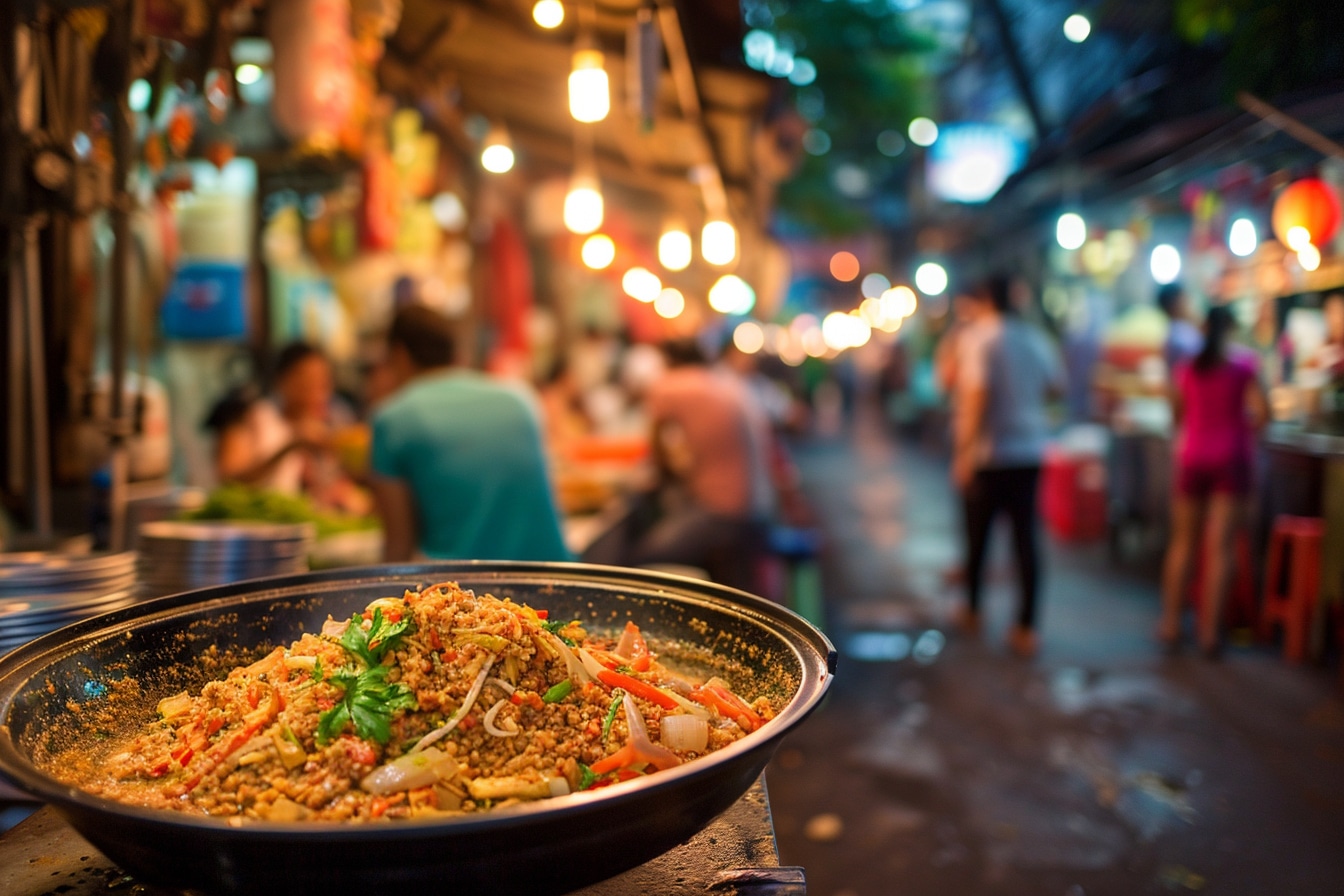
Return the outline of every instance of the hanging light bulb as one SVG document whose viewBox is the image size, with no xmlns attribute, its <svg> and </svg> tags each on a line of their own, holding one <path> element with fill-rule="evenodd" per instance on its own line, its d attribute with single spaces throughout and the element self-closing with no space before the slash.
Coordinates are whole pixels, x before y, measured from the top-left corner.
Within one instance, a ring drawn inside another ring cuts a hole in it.
<svg viewBox="0 0 1344 896">
<path fill-rule="evenodd" d="M 661 290 L 653 303 L 654 310 L 661 317 L 668 319 L 673 319 L 679 316 L 684 310 L 686 305 L 684 295 L 678 290 L 670 286 Z"/>
<path fill-rule="evenodd" d="M 503 125 L 496 125 L 491 127 L 484 142 L 480 157 L 482 166 L 487 171 L 498 174 L 504 174 L 513 168 L 515 157 L 507 130 Z"/>
<path fill-rule="evenodd" d="M 566 228 L 575 234 L 586 234 L 594 232 L 601 227 L 604 215 L 603 198 L 596 178 L 588 174 L 576 173 L 571 181 L 570 189 L 565 198 L 563 210 L 563 218 Z"/>
<path fill-rule="evenodd" d="M 1150 271 L 1156 283 L 1163 285 L 1174 283 L 1179 276 L 1182 262 L 1179 250 L 1171 244 L 1160 244 L 1153 249 L 1150 256 Z"/>
<path fill-rule="evenodd" d="M 587 123 L 597 122 L 606 118 L 610 110 L 610 94 L 608 76 L 604 69 L 604 57 L 601 51 L 593 48 L 590 41 L 582 41 L 572 56 L 572 69 L 568 79 L 570 113 L 576 121 Z"/>
<path fill-rule="evenodd" d="M 643 303 L 652 303 L 659 297 L 663 290 L 662 283 L 656 275 L 644 268 L 636 266 L 626 271 L 622 278 L 622 287 L 626 294 Z"/>
<path fill-rule="evenodd" d="M 1087 232 L 1085 221 L 1079 214 L 1072 212 L 1066 212 L 1057 219 L 1056 236 L 1058 244 L 1063 248 L 1070 251 L 1078 249 L 1086 242 Z"/>
<path fill-rule="evenodd" d="M 563 4 L 558 0 L 539 0 L 533 7 L 532 16 L 537 25 L 548 30 L 556 28 L 563 23 L 565 15 Z"/>
<path fill-rule="evenodd" d="M 737 236 L 733 225 L 725 219 L 713 219 L 705 223 L 701 236 L 701 255 L 708 263 L 719 266 L 729 265 L 737 256 Z"/>
<path fill-rule="evenodd" d="M 585 265 L 592 270 L 602 270 L 608 267 L 615 259 L 615 245 L 611 238 L 605 234 L 595 233 L 586 239 L 581 248 L 581 257 Z"/>
<path fill-rule="evenodd" d="M 670 271 L 681 271 L 688 267 L 692 259 L 693 247 L 690 235 L 681 224 L 675 223 L 668 226 L 659 238 L 658 247 L 658 254 L 659 260 L 663 267 Z"/>
<path fill-rule="evenodd" d="M 1304 271 L 1311 272 L 1316 271 L 1319 267 L 1321 263 L 1321 254 L 1318 248 L 1308 242 L 1302 245 L 1297 251 L 1297 258 L 1300 265 Z"/>
<path fill-rule="evenodd" d="M 749 313 L 755 305 L 756 297 L 754 290 L 748 283 L 735 275 L 730 274 L 719 278 L 710 288 L 708 294 L 708 301 L 711 308 L 721 314 L 742 315 Z"/>
<path fill-rule="evenodd" d="M 1230 228 L 1228 240 L 1230 251 L 1238 257 L 1248 257 L 1254 253 L 1258 245 L 1258 238 L 1254 223 L 1248 218 L 1243 217 L 1233 221 Z"/>
</svg>

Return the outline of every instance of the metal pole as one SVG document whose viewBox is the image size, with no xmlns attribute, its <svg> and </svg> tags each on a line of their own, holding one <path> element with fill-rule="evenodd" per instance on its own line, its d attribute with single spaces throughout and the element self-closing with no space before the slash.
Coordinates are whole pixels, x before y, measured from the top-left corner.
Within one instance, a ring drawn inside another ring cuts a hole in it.
<svg viewBox="0 0 1344 896">
<path fill-rule="evenodd" d="M 1034 85 L 1015 36 L 1012 31 L 1010 20 L 1000 0 L 986 0 L 986 4 L 994 21 L 1009 69 L 1015 85 L 1032 121 L 1038 142 L 1044 139 L 1048 132 L 1047 124 L 1040 108 Z"/>
<path fill-rule="evenodd" d="M 127 186 L 134 149 L 134 133 L 128 99 L 136 9 L 135 0 L 125 0 L 119 13 L 111 14 L 109 26 L 114 45 L 124 56 L 119 60 L 123 76 L 117 88 L 112 117 L 113 169 L 113 196 L 110 216 L 114 240 L 111 270 L 112 280 L 109 320 L 110 360 L 109 430 L 110 460 L 109 513 L 109 550 L 118 551 L 126 548 L 126 504 L 129 463 L 128 447 L 129 423 L 126 413 L 124 390 L 127 350 L 127 313 L 129 301 L 131 252 L 130 213 L 131 198 Z"/>
<path fill-rule="evenodd" d="M 1245 91 L 1237 93 L 1237 101 L 1245 109 L 1267 123 L 1327 157 L 1344 158 L 1344 147 L 1326 136 L 1272 105 Z"/>
<path fill-rule="evenodd" d="M 38 223 L 30 217 L 23 234 L 24 246 L 23 263 L 27 325 L 31 423 L 32 485 L 35 530 L 41 543 L 48 544 L 53 533 L 51 472 L 50 467 L 45 338 L 43 330 L 39 262 Z"/>
</svg>

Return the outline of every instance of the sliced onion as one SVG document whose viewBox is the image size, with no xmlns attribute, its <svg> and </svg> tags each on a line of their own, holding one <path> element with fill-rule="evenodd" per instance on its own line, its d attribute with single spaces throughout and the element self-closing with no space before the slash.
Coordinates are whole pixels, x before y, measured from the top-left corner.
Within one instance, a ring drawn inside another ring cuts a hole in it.
<svg viewBox="0 0 1344 896">
<path fill-rule="evenodd" d="M 617 655 L 628 662 L 633 655 L 633 650 L 636 638 L 639 634 L 639 628 L 632 622 L 628 622 L 622 633 L 620 638 L 611 652 Z"/>
<path fill-rule="evenodd" d="M 704 751 L 708 745 L 709 727 L 705 719 L 689 715 L 664 715 L 660 721 L 660 739 L 663 745 L 675 751 L 700 753 Z"/>
<path fill-rule="evenodd" d="M 681 709 L 689 715 L 707 721 L 712 715 L 705 706 L 695 703 L 669 687 L 665 681 L 660 681 L 660 691 L 676 702 Z"/>
<path fill-rule="evenodd" d="M 555 648 L 564 660 L 567 668 L 568 675 L 581 685 L 592 681 L 597 677 L 580 658 L 573 649 L 566 645 L 562 639 L 552 633 L 548 633 Z"/>
<path fill-rule="evenodd" d="M 478 697 L 491 668 L 495 661 L 495 656 L 489 656 L 483 665 L 461 706 L 445 724 L 429 732 L 416 743 L 408 752 L 413 754 L 421 751 L 453 730 L 466 715 L 475 703 Z"/>
<path fill-rule="evenodd" d="M 578 657 L 587 673 L 595 680 L 599 678 L 601 672 L 606 669 L 586 648 L 579 647 L 574 652 Z"/>
<path fill-rule="evenodd" d="M 511 730 L 496 726 L 495 721 L 500 710 L 509 702 L 502 698 L 494 704 L 486 713 L 483 719 L 484 728 L 489 733 L 497 737 L 510 737 L 515 736 L 519 733 L 515 726 Z"/>
<path fill-rule="evenodd" d="M 547 780 L 551 797 L 557 797 L 567 795 L 571 792 L 567 779 L 562 776 L 557 776 Z"/>
<path fill-rule="evenodd" d="M 637 761 L 648 763 L 661 771 L 681 764 L 681 758 L 666 748 L 652 742 L 649 738 L 646 725 L 631 695 L 627 692 L 623 696 L 623 703 L 629 732 L 628 745 L 632 750 Z"/>
<path fill-rule="evenodd" d="M 455 759 L 437 748 L 429 748 L 419 752 L 406 754 L 379 767 L 361 779 L 360 787 L 367 792 L 382 795 L 415 789 L 431 785 L 457 774 L 458 766 Z"/>
<path fill-rule="evenodd" d="M 321 630 L 321 635 L 334 638 L 339 638 L 343 636 L 350 623 L 350 619 L 339 620 L 329 617 L 323 624 Z"/>
</svg>

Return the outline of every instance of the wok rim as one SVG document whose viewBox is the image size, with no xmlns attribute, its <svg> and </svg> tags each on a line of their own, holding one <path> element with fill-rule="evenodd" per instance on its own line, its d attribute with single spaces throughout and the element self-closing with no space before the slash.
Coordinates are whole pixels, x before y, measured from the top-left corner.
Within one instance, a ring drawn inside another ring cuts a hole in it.
<svg viewBox="0 0 1344 896">
<path fill-rule="evenodd" d="M 821 630 L 791 609 L 746 592 L 673 574 L 630 568 L 578 563 L 472 560 L 362 566 L 268 577 L 186 591 L 152 599 L 83 620 L 43 636 L 0 657 L 0 779 L 52 805 L 59 812 L 124 817 L 141 824 L 179 830 L 184 828 L 242 843 L 255 840 L 336 843 L 384 838 L 431 839 L 446 835 L 474 836 L 528 825 L 538 818 L 566 813 L 578 820 L 646 794 L 670 790 L 746 754 L 770 748 L 810 715 L 828 692 L 837 662 L 837 650 Z M 801 672 L 795 694 L 776 717 L 734 743 L 678 767 L 598 792 L 576 793 L 492 811 L 438 819 L 407 819 L 388 824 L 248 821 L 236 826 L 227 819 L 139 807 L 98 796 L 61 782 L 35 765 L 15 743 L 9 720 L 12 704 L 25 685 L 52 665 L 86 647 L 189 609 L 197 611 L 214 602 L 221 610 L 286 597 L 285 590 L 306 585 L 339 584 L 354 586 L 383 582 L 428 585 L 452 580 L 454 574 L 486 575 L 510 584 L 526 584 L 530 578 L 564 579 L 564 584 L 626 585 L 648 591 L 666 587 L 668 594 L 640 594 L 633 597 L 667 597 L 676 603 L 709 606 L 716 612 L 734 614 L 772 633 L 797 656 Z"/>
</svg>

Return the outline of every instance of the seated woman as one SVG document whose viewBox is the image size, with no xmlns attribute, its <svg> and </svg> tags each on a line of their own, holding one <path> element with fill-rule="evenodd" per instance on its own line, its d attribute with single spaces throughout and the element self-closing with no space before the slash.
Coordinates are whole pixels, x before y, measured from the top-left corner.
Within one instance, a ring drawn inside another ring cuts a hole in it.
<svg viewBox="0 0 1344 896">
<path fill-rule="evenodd" d="M 220 483 L 236 483 L 289 494 L 306 493 L 321 507 L 358 515 L 368 514 L 372 505 L 367 495 L 343 472 L 331 448 L 332 433 L 355 422 L 350 410 L 335 395 L 330 363 L 318 348 L 301 343 L 294 343 L 281 350 L 276 363 L 273 397 L 264 396 L 259 388 L 250 384 L 231 391 L 213 410 L 205 425 L 217 432 L 216 468 Z"/>
</svg>

